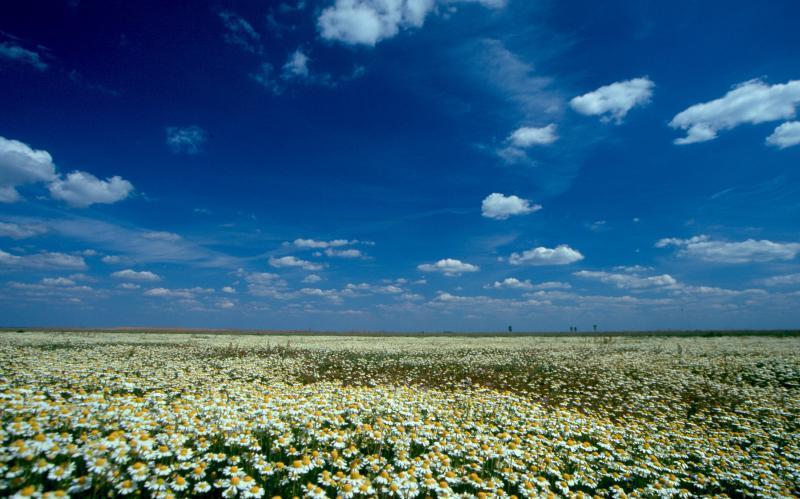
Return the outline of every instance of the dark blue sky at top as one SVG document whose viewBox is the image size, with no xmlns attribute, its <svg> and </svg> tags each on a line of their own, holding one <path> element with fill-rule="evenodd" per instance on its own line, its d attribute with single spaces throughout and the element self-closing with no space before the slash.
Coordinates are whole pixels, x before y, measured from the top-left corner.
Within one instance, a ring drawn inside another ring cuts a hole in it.
<svg viewBox="0 0 800 499">
<path fill-rule="evenodd" d="M 5 2 L 0 13 L 0 77 L 0 136 L 49 153 L 60 177 L 79 169 L 102 180 L 118 175 L 134 186 L 122 199 L 80 207 L 49 194 L 47 181 L 17 185 L 21 199 L 0 205 L 0 325 L 153 326 L 416 330 L 554 329 L 599 324 L 602 328 L 797 327 L 800 313 L 800 145 L 777 147 L 764 142 L 780 124 L 797 121 L 788 114 L 759 123 L 738 122 L 708 141 L 682 145 L 672 143 L 687 133 L 669 125 L 674 116 L 694 105 L 722 98 L 736 85 L 756 79 L 769 86 L 800 80 L 799 3 L 788 1 L 764 2 L 433 2 L 421 26 L 402 24 L 371 46 L 325 37 L 318 19 L 337 2 L 83 2 Z M 653 82 L 652 95 L 616 121 L 575 111 L 570 100 L 611 84 L 645 77 Z M 556 124 L 558 140 L 524 148 L 521 160 L 502 157 L 515 129 Z M 542 205 L 539 211 L 497 219 L 482 215 L 482 201 L 493 192 Z M 511 254 L 566 245 L 584 257 L 570 262 L 532 260 L 513 265 Z M 193 127 L 203 134 L 195 152 L 170 148 L 167 129 Z M 297 239 L 355 241 L 329 250 L 356 249 L 361 256 L 346 258 L 291 244 Z M 305 74 L 282 78 L 283 66 L 296 50 L 308 57 Z M 478 268 L 436 272 L 423 266 L 450 258 Z M 286 255 L 321 266 L 315 270 L 269 263 Z M 246 20 L 253 32 L 233 41 L 230 20 Z M 53 264 L 40 256 L 57 253 L 84 260 Z M 684 241 L 657 245 L 665 237 Z M 382 2 L 359 0 L 368 7 Z"/>
</svg>

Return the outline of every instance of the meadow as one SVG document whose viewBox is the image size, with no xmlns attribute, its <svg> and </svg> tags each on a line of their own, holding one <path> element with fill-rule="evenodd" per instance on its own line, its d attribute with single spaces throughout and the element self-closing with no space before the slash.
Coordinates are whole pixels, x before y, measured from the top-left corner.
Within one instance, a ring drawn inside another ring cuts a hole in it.
<svg viewBox="0 0 800 499">
<path fill-rule="evenodd" d="M 18 497 L 144 496 L 149 497 L 399 497 L 790 497 L 800 495 L 800 338 L 796 336 L 417 336 L 231 335 L 214 333 L 50 332 L 1 332 L 0 343 L 0 495 Z"/>
</svg>

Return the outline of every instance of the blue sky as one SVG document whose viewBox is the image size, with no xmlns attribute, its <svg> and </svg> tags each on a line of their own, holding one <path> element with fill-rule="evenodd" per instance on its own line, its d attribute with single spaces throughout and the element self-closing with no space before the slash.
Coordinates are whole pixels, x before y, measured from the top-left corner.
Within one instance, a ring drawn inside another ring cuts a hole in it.
<svg viewBox="0 0 800 499">
<path fill-rule="evenodd" d="M 0 325 L 155 326 L 370 330 L 529 330 L 698 328 L 788 328 L 800 325 L 800 40 L 795 29 L 800 7 L 796 2 L 531 2 L 511 0 L 346 0 L 266 2 L 95 2 L 72 0 L 3 5 L 0 29 Z"/>
</svg>

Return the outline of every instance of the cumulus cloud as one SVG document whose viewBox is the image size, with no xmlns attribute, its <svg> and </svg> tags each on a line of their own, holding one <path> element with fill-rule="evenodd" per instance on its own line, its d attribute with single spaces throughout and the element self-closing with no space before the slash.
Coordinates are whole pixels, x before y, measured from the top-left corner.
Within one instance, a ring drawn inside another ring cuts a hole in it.
<svg viewBox="0 0 800 499">
<path fill-rule="evenodd" d="M 489 284 L 483 287 L 489 289 L 520 289 L 529 290 L 534 289 L 534 287 L 530 280 L 525 280 L 523 281 L 513 277 L 505 279 L 501 281 L 496 281 L 492 284 Z"/>
<path fill-rule="evenodd" d="M 345 240 L 325 241 L 319 241 L 312 239 L 307 239 L 299 238 L 294 240 L 292 244 L 297 247 L 302 248 L 311 248 L 315 249 L 326 248 L 332 246 L 343 246 L 349 244 L 349 242 Z"/>
<path fill-rule="evenodd" d="M 572 109 L 581 114 L 596 116 L 600 116 L 603 122 L 614 121 L 619 124 L 631 109 L 637 106 L 645 105 L 650 102 L 655 84 L 646 76 L 629 80 L 617 82 L 599 88 L 591 92 L 573 98 L 570 102 Z"/>
<path fill-rule="evenodd" d="M 51 181 L 57 178 L 55 167 L 51 155 L 46 151 L 33 149 L 25 143 L 0 136 L 0 202 L 9 203 L 19 201 L 21 197 L 15 187 L 26 184 Z"/>
<path fill-rule="evenodd" d="M 323 279 L 318 275 L 314 274 L 311 274 L 307 276 L 301 281 L 304 283 L 314 283 L 319 282 Z"/>
<path fill-rule="evenodd" d="M 782 149 L 800 144 L 800 122 L 796 121 L 784 123 L 775 128 L 772 134 L 766 138 L 766 144 L 774 146 Z"/>
<path fill-rule="evenodd" d="M 621 289 L 638 289 L 649 288 L 672 287 L 678 285 L 677 280 L 668 274 L 644 277 L 628 273 L 615 273 L 600 271 L 595 271 L 581 270 L 572 274 L 581 278 L 596 280 L 603 283 L 612 284 Z"/>
<path fill-rule="evenodd" d="M 157 281 L 161 279 L 158 275 L 152 272 L 148 271 L 136 271 L 132 269 L 125 269 L 123 270 L 111 273 L 111 276 L 116 278 L 129 280 L 142 281 Z"/>
<path fill-rule="evenodd" d="M 305 270 L 314 271 L 320 270 L 324 267 L 320 264 L 319 264 L 291 256 L 278 257 L 280 258 L 270 257 L 269 260 L 269 264 L 274 267 L 278 268 L 291 267 L 298 267 Z"/>
<path fill-rule="evenodd" d="M 102 180 L 87 172 L 79 171 L 70 172 L 65 178 L 60 178 L 49 184 L 48 188 L 53 198 L 62 200 L 74 207 L 84 208 L 94 204 L 111 204 L 127 198 L 134 189 L 132 184 L 119 176 L 115 176 Z"/>
<path fill-rule="evenodd" d="M 509 137 L 509 142 L 514 146 L 521 148 L 526 148 L 537 145 L 546 145 L 551 144 L 558 139 L 556 132 L 556 125 L 552 123 L 544 127 L 531 127 L 523 126 L 514 131 Z"/>
<path fill-rule="evenodd" d="M 688 144 L 707 141 L 715 139 L 720 131 L 729 130 L 741 124 L 754 124 L 794 118 L 796 114 L 795 108 L 800 101 L 800 80 L 795 80 L 782 84 L 769 85 L 760 79 L 753 79 L 736 85 L 722 97 L 708 102 L 693 105 L 675 116 L 669 124 L 673 128 L 686 131 L 686 136 L 675 140 L 675 144 Z"/>
<path fill-rule="evenodd" d="M 233 287 L 229 286 L 225 286 L 220 290 L 224 293 L 229 294 L 235 294 L 236 292 L 236 291 Z"/>
<path fill-rule="evenodd" d="M 118 256 L 114 255 L 106 255 L 101 258 L 101 262 L 108 264 L 113 264 L 120 263 L 122 259 Z"/>
<path fill-rule="evenodd" d="M 23 224 L 0 222 L 0 237 L 7 237 L 18 240 L 32 237 L 43 234 L 47 232 L 47 227 L 42 224 L 33 223 L 31 224 Z"/>
<path fill-rule="evenodd" d="M 463 262 L 457 259 L 448 258 L 442 259 L 432 264 L 420 264 L 417 268 L 424 272 L 438 272 L 443 274 L 446 276 L 457 276 L 463 273 L 475 272 L 479 270 L 479 266 Z"/>
<path fill-rule="evenodd" d="M 0 136 L 0 202 L 10 203 L 18 201 L 22 198 L 16 188 L 25 184 L 49 182 L 48 188 L 53 198 L 63 200 L 73 206 L 84 207 L 97 203 L 114 203 L 127 197 L 133 190 L 132 183 L 117 176 L 101 181 L 88 172 L 74 171 L 63 178 L 57 174 L 51 155 L 46 151 L 33 149 L 25 143 Z"/>
<path fill-rule="evenodd" d="M 0 250 L 0 267 L 16 269 L 24 269 L 28 268 L 39 269 L 64 269 L 83 270 L 88 267 L 82 257 L 56 252 L 41 252 L 36 254 L 16 255 Z"/>
<path fill-rule="evenodd" d="M 561 265 L 573 263 L 584 259 L 584 256 L 578 251 L 566 245 L 562 244 L 554 248 L 538 247 L 518 253 L 512 253 L 509 258 L 509 263 L 513 265 Z"/>
<path fill-rule="evenodd" d="M 672 246 L 679 248 L 678 255 L 708 262 L 738 264 L 742 263 L 763 262 L 778 260 L 792 260 L 800 250 L 800 243 L 785 243 L 762 240 L 748 239 L 744 241 L 733 242 L 713 240 L 704 234 L 689 239 L 665 238 L 658 241 L 655 246 L 661 248 Z"/>
<path fill-rule="evenodd" d="M 380 41 L 395 36 L 402 30 L 421 27 L 429 13 L 433 11 L 438 3 L 456 3 L 457 0 L 443 2 L 439 0 L 336 0 L 335 4 L 324 9 L 316 20 L 321 36 L 325 39 L 353 45 L 364 45 L 373 46 Z M 498 0 L 470 0 L 491 8 L 500 8 L 506 3 Z"/>
<path fill-rule="evenodd" d="M 541 205 L 537 204 L 532 204 L 529 200 L 523 199 L 515 195 L 506 196 L 500 193 L 492 193 L 483 200 L 482 205 L 482 217 L 504 220 L 515 215 L 522 215 L 532 213 L 541 209 Z"/>
<path fill-rule="evenodd" d="M 166 127 L 166 144 L 174 154 L 181 154 L 194 155 L 200 153 L 203 145 L 208 140 L 208 133 L 202 128 L 193 124 L 192 126 L 181 127 L 175 126 Z"/>
<path fill-rule="evenodd" d="M 48 68 L 48 64 L 42 60 L 41 56 L 36 52 L 24 48 L 18 45 L 8 42 L 0 43 L 0 58 L 29 65 L 42 72 Z"/>
<path fill-rule="evenodd" d="M 345 249 L 341 249 L 327 248 L 324 251 L 325 256 L 350 259 L 363 258 L 366 256 L 360 250 L 351 248 Z"/>
</svg>

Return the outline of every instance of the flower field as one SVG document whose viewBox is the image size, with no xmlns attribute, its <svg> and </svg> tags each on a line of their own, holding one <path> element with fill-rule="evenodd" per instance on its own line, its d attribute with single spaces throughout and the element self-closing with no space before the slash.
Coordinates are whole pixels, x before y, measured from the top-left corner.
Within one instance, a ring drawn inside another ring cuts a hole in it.
<svg viewBox="0 0 800 499">
<path fill-rule="evenodd" d="M 19 497 L 147 496 L 266 497 L 588 497 L 790 497 L 800 495 L 800 337 L 395 337 L 116 333 L 0 333 L 0 495 Z"/>
</svg>

